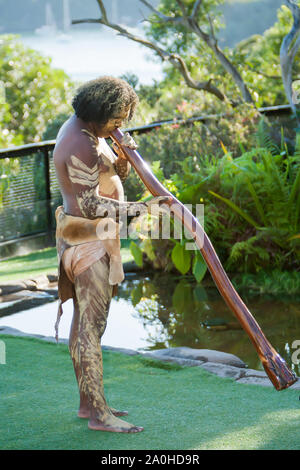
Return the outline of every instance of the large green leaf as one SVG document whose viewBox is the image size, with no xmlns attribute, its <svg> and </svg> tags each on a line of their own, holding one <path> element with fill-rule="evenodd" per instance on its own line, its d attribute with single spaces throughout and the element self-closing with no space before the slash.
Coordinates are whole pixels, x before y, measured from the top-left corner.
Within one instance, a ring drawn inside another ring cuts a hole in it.
<svg viewBox="0 0 300 470">
<path fill-rule="evenodd" d="M 208 301 L 208 297 L 205 288 L 198 284 L 197 284 L 193 291 L 193 293 L 194 301 L 198 303 L 202 303 L 206 301 Z"/>
<path fill-rule="evenodd" d="M 178 314 L 182 313 L 191 312 L 194 310 L 194 306 L 193 291 L 191 285 L 184 280 L 181 280 L 177 285 L 173 293 L 172 298 L 172 306 Z"/>
<path fill-rule="evenodd" d="M 151 239 L 148 239 L 147 237 L 147 239 L 143 241 L 142 248 L 143 246 L 143 251 L 145 252 L 149 259 L 153 261 L 156 257 L 153 245 Z"/>
<path fill-rule="evenodd" d="M 142 297 L 143 297 L 143 283 L 141 282 L 136 286 L 135 286 L 131 292 L 131 300 L 134 307 L 140 302 Z"/>
<path fill-rule="evenodd" d="M 207 266 L 202 256 L 197 253 L 197 254 L 194 259 L 193 266 L 193 271 L 192 271 L 195 277 L 197 282 L 200 283 L 204 277 L 207 270 Z"/>
<path fill-rule="evenodd" d="M 142 267 L 143 265 L 143 254 L 141 250 L 137 244 L 133 241 L 131 241 L 130 245 L 130 249 L 131 253 L 134 258 L 135 262 L 138 265 L 136 266 Z"/>
<path fill-rule="evenodd" d="M 191 255 L 190 251 L 186 250 L 185 247 L 179 244 L 176 244 L 173 249 L 171 255 L 172 260 L 175 266 L 181 274 L 185 274 L 189 271 L 191 264 Z"/>
</svg>

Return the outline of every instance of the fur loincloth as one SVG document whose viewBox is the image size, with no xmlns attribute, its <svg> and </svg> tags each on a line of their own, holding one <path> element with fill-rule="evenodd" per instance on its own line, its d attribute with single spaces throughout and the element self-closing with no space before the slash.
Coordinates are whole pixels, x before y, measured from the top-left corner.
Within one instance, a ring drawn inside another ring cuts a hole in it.
<svg viewBox="0 0 300 470">
<path fill-rule="evenodd" d="M 110 218 L 105 218 L 89 219 L 65 214 L 63 206 L 59 206 L 56 210 L 55 214 L 56 220 L 56 244 L 58 259 L 58 290 L 59 304 L 56 325 L 55 323 L 56 338 L 58 341 L 58 326 L 62 312 L 62 304 L 70 298 L 74 298 L 75 293 L 74 288 L 74 279 L 107 253 L 110 259 L 109 274 L 109 284 L 114 286 L 112 295 L 116 294 L 118 284 L 122 282 L 124 278 L 124 274 L 120 250 L 120 240 L 119 231 L 120 225 Z"/>
</svg>

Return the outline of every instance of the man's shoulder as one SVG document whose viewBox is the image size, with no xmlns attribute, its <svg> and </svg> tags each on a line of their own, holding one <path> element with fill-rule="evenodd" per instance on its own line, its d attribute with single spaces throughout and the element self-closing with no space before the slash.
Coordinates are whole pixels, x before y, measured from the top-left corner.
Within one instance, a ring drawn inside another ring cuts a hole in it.
<svg viewBox="0 0 300 470">
<path fill-rule="evenodd" d="M 60 139 L 57 142 L 54 151 L 54 158 L 59 158 L 60 161 L 69 162 L 72 156 L 74 155 L 80 160 L 89 162 L 89 161 L 98 158 L 97 148 L 97 144 L 95 140 L 87 133 L 80 130 L 71 129 L 67 129 L 65 133 L 61 135 Z"/>
</svg>

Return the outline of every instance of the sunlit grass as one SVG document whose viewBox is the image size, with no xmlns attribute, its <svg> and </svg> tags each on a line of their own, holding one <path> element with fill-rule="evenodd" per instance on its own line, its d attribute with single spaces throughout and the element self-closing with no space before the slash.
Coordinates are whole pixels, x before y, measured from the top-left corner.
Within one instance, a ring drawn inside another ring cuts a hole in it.
<svg viewBox="0 0 300 470">
<path fill-rule="evenodd" d="M 19 280 L 23 280 L 36 277 L 42 274 L 57 274 L 57 258 L 56 247 L 39 250 L 25 255 L 13 257 L 4 261 L 0 261 L 0 283 L 4 283 L 8 281 Z M 123 263 L 133 260 L 129 247 L 130 240 L 122 240 L 122 245 L 121 252 Z"/>
<path fill-rule="evenodd" d="M 4 261 L 0 261 L 0 282 L 2 283 L 13 280 L 22 280 L 37 276 L 41 274 L 57 274 L 57 259 L 56 248 L 47 248 L 25 255 L 14 257 Z"/>
<path fill-rule="evenodd" d="M 131 435 L 107 432 L 88 431 L 87 420 L 77 418 L 78 394 L 73 368 L 67 345 L 51 343 L 31 338 L 19 338 L 2 335 L 0 339 L 6 345 L 6 364 L 1 364 L 0 449 L 53 449 L 82 449 L 109 450 L 160 449 L 164 450 L 179 449 L 229 449 L 294 450 L 299 449 L 299 391 L 289 389 L 279 392 L 272 387 L 238 384 L 231 379 L 222 379 L 197 367 L 184 367 L 160 362 L 138 356 L 130 356 L 103 350 L 105 395 L 110 406 L 128 410 L 129 414 L 125 421 L 145 427 L 143 432 Z"/>
</svg>

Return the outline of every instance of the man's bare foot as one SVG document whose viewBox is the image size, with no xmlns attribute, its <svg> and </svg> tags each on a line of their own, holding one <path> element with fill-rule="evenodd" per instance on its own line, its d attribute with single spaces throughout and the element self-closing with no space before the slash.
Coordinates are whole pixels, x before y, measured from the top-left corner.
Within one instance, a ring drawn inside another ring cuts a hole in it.
<svg viewBox="0 0 300 470">
<path fill-rule="evenodd" d="M 95 419 L 90 419 L 88 423 L 88 428 L 93 430 L 102 431 L 114 432 L 125 433 L 135 433 L 143 431 L 145 429 L 142 427 L 136 426 L 130 423 L 128 423 L 112 415 L 111 415 L 104 419 L 106 421 L 102 421 Z"/>
<path fill-rule="evenodd" d="M 80 418 L 84 418 L 86 419 L 90 418 L 90 410 L 88 409 L 79 409 L 77 416 Z M 114 416 L 124 416 L 128 415 L 128 411 L 122 411 L 115 409 L 111 407 L 110 409 Z"/>
</svg>

